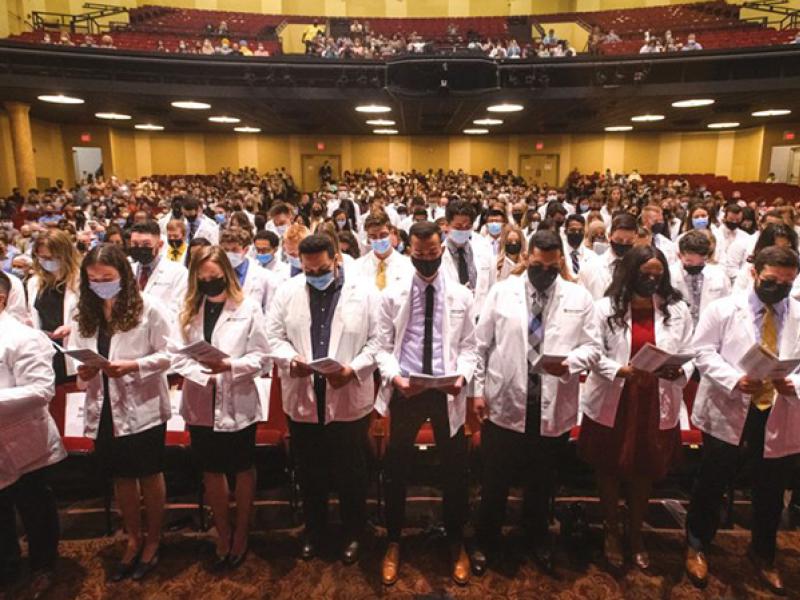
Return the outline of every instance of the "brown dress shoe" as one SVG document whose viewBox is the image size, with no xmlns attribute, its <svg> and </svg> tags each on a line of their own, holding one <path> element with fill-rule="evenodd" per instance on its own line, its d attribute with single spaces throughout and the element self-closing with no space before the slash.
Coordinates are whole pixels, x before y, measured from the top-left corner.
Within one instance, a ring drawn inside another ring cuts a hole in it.
<svg viewBox="0 0 800 600">
<path fill-rule="evenodd" d="M 703 588 L 707 585 L 708 579 L 708 565 L 704 553 L 688 547 L 687 551 L 685 565 L 686 572 L 690 580 L 696 587 Z"/>
<path fill-rule="evenodd" d="M 469 557 L 462 543 L 453 552 L 454 561 L 453 565 L 452 578 L 455 583 L 461 586 L 465 585 L 469 582 L 470 572 L 470 562 Z"/>
<path fill-rule="evenodd" d="M 399 543 L 393 542 L 388 544 L 388 547 L 382 562 L 382 581 L 384 585 L 390 586 L 396 583 L 398 577 L 400 556 L 400 550 Z"/>
<path fill-rule="evenodd" d="M 761 558 L 755 554 L 751 547 L 748 550 L 748 556 L 753 565 L 756 569 L 760 580 L 775 594 L 784 597 L 787 593 L 780 573 L 773 563 Z"/>
</svg>

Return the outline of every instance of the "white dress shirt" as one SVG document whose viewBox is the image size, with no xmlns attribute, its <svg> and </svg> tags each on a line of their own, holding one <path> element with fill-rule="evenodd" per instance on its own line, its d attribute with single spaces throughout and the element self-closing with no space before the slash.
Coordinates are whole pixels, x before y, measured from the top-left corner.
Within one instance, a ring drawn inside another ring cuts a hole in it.
<svg viewBox="0 0 800 600">
<path fill-rule="evenodd" d="M 432 350 L 432 375 L 444 375 L 443 348 L 442 343 L 443 335 L 442 330 L 444 290 L 442 275 L 438 275 L 432 282 L 428 283 L 423 281 L 418 274 L 414 274 L 411 291 L 410 316 L 401 348 L 399 362 L 401 370 L 404 375 L 423 372 L 423 360 L 426 307 L 426 290 L 429 285 L 433 286 L 435 290 Z"/>
</svg>

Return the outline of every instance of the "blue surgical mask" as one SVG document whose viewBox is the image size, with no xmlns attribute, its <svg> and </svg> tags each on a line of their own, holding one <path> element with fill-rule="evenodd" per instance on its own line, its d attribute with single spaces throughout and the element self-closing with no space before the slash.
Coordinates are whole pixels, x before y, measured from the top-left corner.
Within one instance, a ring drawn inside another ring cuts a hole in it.
<svg viewBox="0 0 800 600">
<path fill-rule="evenodd" d="M 24 279 L 25 275 L 25 273 L 23 269 L 15 267 L 11 268 L 11 273 L 20 279 Z"/>
<path fill-rule="evenodd" d="M 106 282 L 89 282 L 90 289 L 100 298 L 104 300 L 108 300 L 114 298 L 119 292 L 121 288 L 121 282 L 120 278 L 115 280 Z"/>
<path fill-rule="evenodd" d="M 337 226 L 341 229 L 345 227 L 347 222 L 346 220 L 338 219 L 336 221 Z"/>
<path fill-rule="evenodd" d="M 297 269 L 301 269 L 302 267 L 301 262 L 299 256 L 295 256 L 287 255 L 288 257 L 287 259 L 289 264 L 293 267 Z"/>
<path fill-rule="evenodd" d="M 502 228 L 502 223 L 496 222 L 491 222 L 487 224 L 487 230 L 489 234 L 496 237 L 496 236 L 500 235 Z"/>
<path fill-rule="evenodd" d="M 405 246 L 404 242 L 400 241 L 397 246 L 396 249 L 397 252 L 402 254 L 404 252 Z"/>
<path fill-rule="evenodd" d="M 58 259 L 39 259 L 39 262 L 42 268 L 49 273 L 53 274 L 58 272 L 62 262 Z"/>
<path fill-rule="evenodd" d="M 263 266 L 268 265 L 273 259 L 274 255 L 271 253 L 265 253 L 261 254 L 256 254 L 256 260 Z"/>
<path fill-rule="evenodd" d="M 391 241 L 389 237 L 378 239 L 374 239 L 370 240 L 370 244 L 373 251 L 377 254 L 384 254 L 388 252 L 391 248 Z"/>
<path fill-rule="evenodd" d="M 697 217 L 692 219 L 693 229 L 705 229 L 709 226 L 709 221 L 708 217 Z"/>
<path fill-rule="evenodd" d="M 449 229 L 449 237 L 456 245 L 461 246 L 467 243 L 470 239 L 472 234 L 471 230 L 465 230 Z"/>
<path fill-rule="evenodd" d="M 278 234 L 278 235 L 282 237 L 285 233 L 287 229 L 287 225 L 282 225 L 280 226 L 276 226 L 276 230 Z"/>
<path fill-rule="evenodd" d="M 214 216 L 216 223 L 220 225 L 224 224 L 226 220 L 225 215 L 222 213 L 216 213 Z"/>
<path fill-rule="evenodd" d="M 320 291 L 322 291 L 326 289 L 330 286 L 334 279 L 334 274 L 332 270 L 324 274 L 314 276 L 310 275 L 306 275 L 306 280 L 308 284 Z"/>
</svg>

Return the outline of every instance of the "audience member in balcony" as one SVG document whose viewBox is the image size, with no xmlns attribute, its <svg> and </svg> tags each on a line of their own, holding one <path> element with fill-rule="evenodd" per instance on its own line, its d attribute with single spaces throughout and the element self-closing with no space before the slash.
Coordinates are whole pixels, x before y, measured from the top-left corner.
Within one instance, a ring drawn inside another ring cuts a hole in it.
<svg viewBox="0 0 800 600">
<path fill-rule="evenodd" d="M 517 59 L 521 58 L 522 51 L 516 39 L 511 39 L 506 50 L 507 58 L 512 59 Z"/>
<path fill-rule="evenodd" d="M 176 52 L 182 54 L 189 54 L 193 53 L 192 48 L 187 44 L 185 40 L 179 40 L 178 45 Z"/>
<path fill-rule="evenodd" d="M 573 57 L 577 54 L 575 49 L 569 44 L 568 40 L 559 40 L 558 44 L 553 47 L 551 54 L 555 57 Z"/>
<path fill-rule="evenodd" d="M 664 37 L 664 47 L 666 52 L 671 52 L 681 50 L 682 46 L 678 40 L 673 37 L 671 30 L 666 30 Z"/>
<path fill-rule="evenodd" d="M 234 52 L 230 42 L 227 38 L 223 38 L 220 45 L 215 49 L 217 54 L 228 55 Z"/>
<path fill-rule="evenodd" d="M 558 43 L 559 39 L 555 34 L 554 29 L 550 29 L 546 35 L 542 39 L 542 43 L 546 46 L 553 46 Z"/>
<path fill-rule="evenodd" d="M 798 31 L 793 39 L 788 42 L 791 44 L 800 44 L 800 31 Z"/>
<path fill-rule="evenodd" d="M 164 44 L 163 40 L 158 40 L 157 43 L 155 51 L 165 53 L 169 53 L 169 51 Z"/>
<path fill-rule="evenodd" d="M 247 40 L 241 40 L 239 43 L 239 54 L 243 56 L 253 56 L 253 51 L 249 48 Z"/>
<path fill-rule="evenodd" d="M 604 36 L 604 43 L 617 43 L 622 41 L 621 37 L 614 31 L 616 30 L 612 29 Z"/>
<path fill-rule="evenodd" d="M 104 34 L 101 38 L 101 42 L 99 46 L 100 48 L 109 49 L 116 49 L 113 39 L 110 34 Z"/>
<path fill-rule="evenodd" d="M 662 48 L 659 41 L 656 37 L 650 37 L 646 42 L 640 49 L 639 54 L 651 53 L 662 53 Z"/>
<path fill-rule="evenodd" d="M 216 52 L 214 47 L 210 40 L 207 38 L 203 40 L 201 48 L 200 53 L 204 55 L 212 55 Z"/>
<path fill-rule="evenodd" d="M 42 43 L 45 44 L 53 44 L 50 34 L 45 32 L 43 35 L 42 39 Z"/>
<path fill-rule="evenodd" d="M 306 54 L 315 54 L 314 49 L 318 44 L 319 42 L 318 38 L 322 35 L 324 28 L 319 25 L 315 19 L 313 23 L 304 30 L 301 38 L 306 47 Z"/>
<path fill-rule="evenodd" d="M 681 48 L 684 51 L 690 51 L 703 50 L 703 46 L 698 42 L 696 41 L 696 37 L 694 33 L 689 33 L 686 44 Z"/>
<path fill-rule="evenodd" d="M 227 35 L 229 31 L 228 25 L 226 21 L 222 20 L 219 24 L 218 28 L 217 29 L 217 33 L 220 35 Z"/>
<path fill-rule="evenodd" d="M 354 20 L 350 26 L 350 33 L 355 36 L 359 35 L 363 33 L 364 29 L 362 25 L 358 20 Z"/>
<path fill-rule="evenodd" d="M 74 42 L 72 41 L 68 32 L 63 32 L 60 34 L 59 45 L 66 46 L 75 46 Z"/>
<path fill-rule="evenodd" d="M 253 53 L 255 56 L 266 57 L 270 56 L 270 52 L 265 48 L 263 43 L 259 42 L 256 49 L 254 53 Z"/>
</svg>

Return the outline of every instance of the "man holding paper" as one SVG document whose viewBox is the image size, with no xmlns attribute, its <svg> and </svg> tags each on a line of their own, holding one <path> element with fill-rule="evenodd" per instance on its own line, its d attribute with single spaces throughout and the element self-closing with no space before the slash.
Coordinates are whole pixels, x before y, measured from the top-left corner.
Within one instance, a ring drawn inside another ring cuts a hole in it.
<svg viewBox="0 0 800 600">
<path fill-rule="evenodd" d="M 782 578 L 775 565 L 776 535 L 783 507 L 783 495 L 794 456 L 800 451 L 800 400 L 796 394 L 800 379 L 787 359 L 800 357 L 800 302 L 788 296 L 800 266 L 797 254 L 789 248 L 771 246 L 761 250 L 755 257 L 752 269 L 754 284 L 750 290 L 712 303 L 704 313 L 695 333 L 694 345 L 698 355 L 696 363 L 702 376 L 692 416 L 694 424 L 703 431 L 703 459 L 693 492 L 687 520 L 687 550 L 686 568 L 690 579 L 701 587 L 707 582 L 708 567 L 705 555 L 719 525 L 719 508 L 724 489 L 734 476 L 745 455 L 753 459 L 752 506 L 752 540 L 748 554 L 765 584 L 775 593 L 785 593 Z M 754 345 L 762 345 L 761 358 L 754 351 Z M 765 372 L 777 378 L 763 379 Z"/>
<path fill-rule="evenodd" d="M 600 355 L 600 342 L 593 316 L 593 299 L 586 289 L 559 276 L 565 266 L 561 237 L 552 231 L 540 231 L 530 239 L 527 275 L 509 278 L 493 287 L 486 301 L 476 329 L 478 363 L 475 374 L 473 408 L 482 424 L 483 474 L 477 545 L 470 557 L 474 574 L 485 572 L 488 551 L 494 550 L 503 522 L 509 488 L 515 475 L 522 472 L 524 484 L 523 519 L 537 562 L 546 571 L 552 571 L 552 550 L 548 531 L 549 503 L 555 483 L 558 460 L 568 444 L 569 430 L 577 424 L 580 372 L 590 369 Z"/>
<path fill-rule="evenodd" d="M 381 349 L 377 357 L 383 386 L 375 407 L 384 416 L 391 409 L 389 445 L 386 456 L 386 515 L 389 543 L 382 565 L 382 580 L 385 585 L 394 585 L 398 576 L 400 553 L 399 545 L 404 518 L 407 479 L 414 460 L 414 444 L 418 431 L 427 419 L 431 422 L 441 463 L 443 478 L 443 514 L 453 560 L 452 578 L 458 585 L 465 585 L 469 578 L 469 559 L 463 545 L 463 528 L 467 515 L 467 444 L 464 431 L 466 412 L 466 385 L 472 377 L 476 362 L 474 300 L 469 289 L 446 276 L 442 269 L 442 237 L 438 224 L 418 221 L 409 231 L 412 264 L 416 270 L 413 277 L 388 288 L 382 293 L 379 320 Z"/>
<path fill-rule="evenodd" d="M 299 254 L 304 274 L 291 279 L 280 288 L 268 312 L 267 333 L 272 355 L 279 367 L 284 411 L 288 415 L 293 449 L 298 464 L 305 522 L 305 537 L 301 552 L 302 559 L 309 560 L 315 556 L 325 528 L 330 487 L 335 487 L 339 496 L 345 540 L 341 557 L 345 564 L 354 564 L 359 559 L 360 541 L 366 524 L 367 468 L 365 453 L 370 414 L 374 403 L 374 385 L 375 355 L 378 349 L 377 324 L 378 293 L 362 278 L 345 276 L 342 266 L 336 263 L 334 247 L 329 236 L 312 235 L 299 242 Z"/>
</svg>

